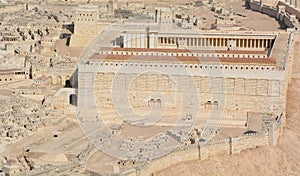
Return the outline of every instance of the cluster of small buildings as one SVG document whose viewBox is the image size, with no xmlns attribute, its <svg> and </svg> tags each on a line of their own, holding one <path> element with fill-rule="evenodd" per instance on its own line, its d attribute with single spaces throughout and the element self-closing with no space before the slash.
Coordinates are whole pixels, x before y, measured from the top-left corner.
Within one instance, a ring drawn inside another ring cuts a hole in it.
<svg viewBox="0 0 300 176">
<path fill-rule="evenodd" d="M 5 109 L 1 109 L 0 120 L 0 129 L 2 137 L 13 138 L 20 138 L 25 136 L 32 131 L 35 131 L 41 128 L 48 126 L 52 123 L 53 113 L 50 109 L 50 105 L 43 102 L 42 104 L 33 101 L 25 98 L 17 96 L 18 97 L 13 97 L 7 101 L 2 101 L 1 103 Z"/>
<path fill-rule="evenodd" d="M 63 39 L 68 39 L 72 32 L 72 23 L 73 17 L 69 14 L 63 12 L 50 6 L 43 8 L 30 3 L 28 4 L 23 4 L 22 9 L 13 13 L 4 11 L 0 15 L 2 18 L 0 25 L 0 81 L 11 81 L 29 79 L 36 79 L 44 74 L 38 72 L 42 70 L 50 70 L 50 68 L 55 67 L 62 69 L 73 69 L 77 65 L 68 58 L 64 59 L 60 59 L 53 47 L 58 40 Z M 10 4 L 6 5 L 0 7 L 4 9 L 10 7 L 14 6 Z M 65 9 L 62 6 L 61 9 Z"/>
</svg>

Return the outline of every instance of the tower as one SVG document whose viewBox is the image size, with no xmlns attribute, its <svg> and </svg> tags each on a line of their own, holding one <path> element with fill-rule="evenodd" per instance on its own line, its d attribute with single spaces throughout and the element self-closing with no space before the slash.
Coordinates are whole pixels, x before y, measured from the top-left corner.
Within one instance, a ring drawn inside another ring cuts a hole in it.
<svg viewBox="0 0 300 176">
<path fill-rule="evenodd" d="M 113 0 L 109 0 L 107 6 L 107 13 L 113 14 L 114 12 L 114 1 Z"/>
</svg>

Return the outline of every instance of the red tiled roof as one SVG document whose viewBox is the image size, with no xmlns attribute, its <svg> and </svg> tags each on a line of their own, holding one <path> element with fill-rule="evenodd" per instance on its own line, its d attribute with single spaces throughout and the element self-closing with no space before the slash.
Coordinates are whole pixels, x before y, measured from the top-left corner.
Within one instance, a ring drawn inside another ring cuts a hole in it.
<svg viewBox="0 0 300 176">
<path fill-rule="evenodd" d="M 243 58 L 221 57 L 207 57 L 185 56 L 156 56 L 134 55 L 113 55 L 111 54 L 107 55 L 101 54 L 97 54 L 93 55 L 90 59 L 92 60 L 105 61 L 126 62 L 138 62 L 136 61 L 145 62 L 164 62 L 185 63 L 189 63 L 198 64 L 202 62 L 209 63 L 219 63 L 217 62 L 226 63 L 230 63 L 232 64 L 237 63 L 250 64 L 248 63 L 265 64 L 272 64 L 270 65 L 276 64 L 276 59 L 272 58 Z"/>
<path fill-rule="evenodd" d="M 198 49 L 181 49 L 163 48 L 111 48 L 108 47 L 100 49 L 103 50 L 108 51 L 112 51 L 129 52 L 127 53 L 136 52 L 155 52 L 172 53 L 217 53 L 236 54 L 266 54 L 266 51 L 252 50 L 216 50 Z"/>
</svg>

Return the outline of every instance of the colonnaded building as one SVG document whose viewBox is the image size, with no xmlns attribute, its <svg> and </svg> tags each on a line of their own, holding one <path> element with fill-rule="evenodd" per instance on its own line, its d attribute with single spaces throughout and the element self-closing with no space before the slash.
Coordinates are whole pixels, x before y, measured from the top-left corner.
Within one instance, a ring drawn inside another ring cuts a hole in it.
<svg viewBox="0 0 300 176">
<path fill-rule="evenodd" d="M 293 120 L 295 113 L 288 112 L 297 99 L 287 101 L 287 96 L 296 95 L 294 84 L 290 87 L 289 83 L 297 77 L 297 62 L 300 33 L 300 14 L 298 0 L 250 0 L 227 2 L 215 0 L 193 1 L 177 3 L 166 0 L 157 2 L 149 1 L 97 0 L 40 0 L 21 2 L 10 1 L 0 4 L 0 91 L 0 130 L 1 134 L 0 175 L 39 175 L 43 174 L 54 175 L 122 175 L 136 176 L 157 174 L 169 167 L 189 161 L 202 160 L 220 154 L 235 155 L 246 149 L 269 146 L 266 150 L 258 150 L 258 159 L 262 151 L 271 150 L 261 158 L 270 159 L 270 154 L 276 154 L 275 159 L 287 155 L 285 162 L 297 152 L 284 150 L 282 154 L 278 149 L 272 150 L 282 133 L 287 122 L 298 123 Z M 294 166 L 289 163 L 276 162 L 271 173 L 285 173 L 281 166 Z M 227 166 L 216 171 L 224 173 L 227 167 L 232 171 L 240 173 L 240 169 L 233 169 Z M 205 170 L 214 171 L 204 166 L 190 172 Z M 292 80 L 291 71 L 294 60 L 296 60 Z M 290 119 L 286 120 L 286 111 L 292 115 Z M 246 165 L 258 161 L 251 158 L 251 162 L 245 161 Z M 254 167 L 258 172 L 265 171 L 265 166 L 261 169 Z M 293 142 L 286 146 L 295 146 Z M 234 162 L 239 161 L 230 157 Z"/>
<path fill-rule="evenodd" d="M 170 135 L 177 139 L 180 144 L 196 143 L 189 137 L 190 141 L 186 141 L 186 136 L 191 135 L 191 131 L 198 129 L 199 139 L 210 141 L 213 134 L 217 134 L 219 139 L 228 138 L 221 135 L 222 128 L 232 130 L 229 134 L 234 136 L 234 131 L 243 130 L 244 134 L 263 135 L 253 141 L 245 144 L 246 148 L 251 146 L 272 144 L 276 145 L 279 132 L 285 122 L 286 98 L 287 86 L 289 79 L 288 58 L 292 33 L 286 32 L 266 32 L 230 31 L 222 32 L 218 31 L 212 32 L 202 31 L 196 32 L 155 30 L 147 25 L 141 25 L 139 29 L 125 28 L 118 39 L 119 46 L 109 47 L 103 47 L 90 57 L 79 64 L 78 86 L 78 105 L 79 117 L 84 128 L 90 127 L 99 122 L 102 136 L 90 136 L 96 145 L 102 145 L 100 141 L 104 140 L 108 133 L 115 133 L 126 124 L 141 126 L 178 127 L 169 131 Z M 230 141 L 235 140 L 231 138 L 223 146 L 231 146 L 228 153 L 238 153 L 244 148 L 238 145 L 234 148 Z M 123 157 L 133 163 L 147 159 L 137 155 L 133 157 Z M 218 149 L 205 149 L 205 154 L 201 154 L 202 159 L 214 154 Z M 149 168 L 150 174 L 155 168 L 163 169 L 154 164 Z M 162 151 L 156 151 L 157 157 L 161 156 Z M 198 156 L 196 151 L 191 156 Z M 149 158 L 156 158 L 149 154 Z M 226 151 L 227 147 L 220 149 Z M 115 143 L 125 143 L 119 141 Z"/>
<path fill-rule="evenodd" d="M 290 80 L 291 57 L 293 41 L 294 29 L 288 29 L 284 31 L 269 31 L 227 30 L 223 31 L 215 30 L 193 30 L 172 28 L 172 18 L 168 15 L 158 14 L 166 11 L 156 11 L 155 22 L 135 21 L 127 21 L 121 25 L 111 25 L 104 35 L 103 40 L 117 29 L 121 29 L 117 37 L 112 37 L 109 41 L 113 46 L 103 45 L 95 40 L 90 48 L 95 47 L 94 52 L 83 59 L 78 66 L 78 116 L 82 126 L 87 135 L 95 145 L 107 152 L 114 151 L 116 156 L 122 158 L 118 163 L 121 167 L 114 167 L 114 173 L 130 173 L 126 167 L 141 163 L 149 163 L 141 173 L 150 174 L 166 167 L 158 163 L 164 162 L 172 164 L 173 160 L 180 161 L 191 159 L 204 159 L 212 155 L 223 153 L 235 154 L 244 149 L 264 145 L 276 145 L 278 137 L 285 123 L 287 85 Z M 140 131 L 140 136 L 152 136 L 151 141 L 132 138 L 128 139 L 122 134 L 124 126 L 152 127 L 153 131 L 147 132 Z M 166 133 L 155 134 L 155 127 L 169 127 Z M 197 143 L 198 147 L 190 147 L 185 152 L 181 151 L 182 147 Z M 180 155 L 171 152 L 179 146 Z M 286 26 L 293 25 L 293 21 L 286 20 Z M 117 137 L 123 135 L 124 140 Z M 251 5 L 252 1 L 246 1 Z"/>
<path fill-rule="evenodd" d="M 170 105 L 173 109 L 192 106 L 198 102 L 199 118 L 205 118 L 204 111 L 213 108 L 226 112 L 223 125 L 236 124 L 245 124 L 249 112 L 280 114 L 285 112 L 285 102 L 287 79 L 287 56 L 283 55 L 288 51 L 288 41 L 290 34 L 286 32 L 236 32 L 210 32 L 188 33 L 177 31 L 172 32 L 158 31 L 148 31 L 145 27 L 144 31 L 124 31 L 123 36 L 122 47 L 103 48 L 82 65 L 79 74 L 79 107 L 89 108 L 89 95 L 84 94 L 92 93 L 94 88 L 96 88 L 95 96 L 101 107 L 111 107 L 113 103 L 113 97 L 125 91 L 129 92 L 127 97 L 119 97 L 118 101 L 125 102 L 128 97 L 131 102 L 132 108 L 149 107 L 148 101 L 158 100 L 165 105 Z M 180 95 L 183 91 L 194 92 L 192 96 L 179 101 Z M 227 121 L 234 113 L 241 113 L 241 115 Z M 160 95 L 151 95 L 157 91 Z"/>
</svg>

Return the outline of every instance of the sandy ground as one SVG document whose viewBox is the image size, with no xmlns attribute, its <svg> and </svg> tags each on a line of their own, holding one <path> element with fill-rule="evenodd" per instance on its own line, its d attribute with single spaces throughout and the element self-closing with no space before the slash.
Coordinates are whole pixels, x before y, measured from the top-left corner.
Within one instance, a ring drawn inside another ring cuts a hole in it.
<svg viewBox="0 0 300 176">
<path fill-rule="evenodd" d="M 70 154 L 77 155 L 83 150 L 87 147 L 89 141 L 88 141 L 80 128 L 76 122 L 76 119 L 73 117 L 62 117 L 54 120 L 53 125 L 42 129 L 37 131 L 33 134 L 19 140 L 5 148 L 1 153 L 0 156 L 6 156 L 12 158 L 14 158 L 23 153 L 25 147 L 29 147 L 30 151 L 33 155 L 38 153 L 43 154 L 51 154 L 52 156 L 56 155 L 65 154 Z M 55 138 L 52 135 L 57 132 L 59 132 L 59 137 Z M 32 157 L 36 159 L 40 157 Z"/>
<path fill-rule="evenodd" d="M 259 31 L 281 31 L 280 26 L 276 20 L 276 19 L 269 16 L 268 15 L 257 12 L 247 9 L 245 9 L 244 2 L 243 2 L 240 0 L 230 0 L 226 1 L 222 0 L 215 0 L 221 4 L 224 4 L 228 8 L 232 7 L 235 13 L 236 12 L 238 14 L 242 14 L 246 16 L 247 18 L 245 19 L 237 20 L 237 24 L 244 27 L 248 27 L 247 28 Z"/>
<path fill-rule="evenodd" d="M 288 88 L 287 105 L 287 125 L 282 136 L 279 138 L 278 146 L 274 147 L 268 146 L 242 151 L 240 155 L 222 155 L 214 157 L 204 161 L 191 161 L 172 166 L 169 168 L 154 175 L 174 176 L 175 175 L 188 175 L 223 176 L 232 175 L 255 176 L 265 175 L 266 176 L 287 176 L 300 175 L 300 150 L 298 149 L 300 146 L 300 133 L 298 129 L 300 122 L 299 116 L 300 112 L 300 108 L 299 104 L 300 100 L 300 78 L 297 73 L 300 67 L 300 59 L 294 59 L 293 74 L 292 82 Z M 298 41 L 295 48 L 296 53 L 295 58 L 300 58 L 300 38 L 298 35 Z"/>
</svg>

